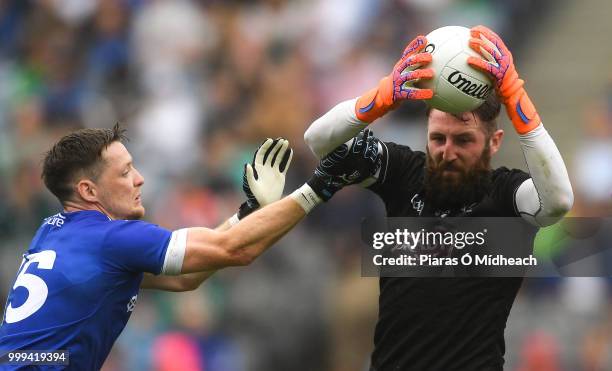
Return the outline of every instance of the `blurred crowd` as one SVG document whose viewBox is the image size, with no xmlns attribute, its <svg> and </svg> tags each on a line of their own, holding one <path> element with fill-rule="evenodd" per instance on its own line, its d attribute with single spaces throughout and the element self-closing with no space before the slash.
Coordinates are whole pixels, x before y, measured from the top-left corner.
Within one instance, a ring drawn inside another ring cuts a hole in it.
<svg viewBox="0 0 612 371">
<path fill-rule="evenodd" d="M 307 125 L 338 102 L 357 96 L 386 75 L 408 41 L 439 26 L 486 24 L 500 33 L 519 59 L 527 28 L 516 26 L 530 17 L 543 18 L 552 1 L 450 0 L 261 0 L 255 1 L 223 0 L 4 0 L 0 2 L 0 284 L 0 298 L 4 300 L 23 253 L 42 218 L 57 212 L 59 206 L 40 181 L 41 158 L 50 145 L 67 132 L 84 127 L 110 127 L 118 121 L 128 129 L 128 147 L 145 179 L 143 197 L 147 211 L 146 219 L 169 229 L 190 226 L 216 226 L 234 213 L 244 198 L 241 191 L 243 165 L 265 137 L 288 137 L 295 151 L 286 186 L 288 192 L 305 181 L 317 162 L 302 140 Z M 350 188 L 319 209 L 253 265 L 218 273 L 195 292 L 178 294 L 142 292 L 135 313 L 105 366 L 106 370 L 354 370 L 367 366 L 377 305 L 377 280 L 360 277 L 360 219 L 384 214 L 382 203 L 366 191 Z M 592 333 L 584 349 L 563 357 L 558 349 L 567 349 L 571 334 L 552 334 L 520 320 L 532 316 L 534 305 L 558 313 L 553 305 L 577 288 L 563 282 L 529 281 L 517 306 L 514 328 L 510 323 L 509 363 L 514 369 L 530 370 L 530 360 L 550 353 L 559 370 L 581 363 L 584 357 L 600 360 L 612 343 L 609 332 L 586 320 L 573 330 Z M 423 147 L 422 129 L 424 108 L 419 104 L 404 104 L 379 131 L 384 138 Z M 598 139 L 599 146 L 586 146 L 578 155 L 590 159 L 612 158 L 612 90 L 587 121 L 592 122 L 590 134 Z M 611 172 L 586 173 L 584 211 L 610 199 Z M 612 319 L 603 319 L 610 291 L 589 314 L 612 326 Z M 597 284 L 606 292 L 607 282 Z"/>
</svg>

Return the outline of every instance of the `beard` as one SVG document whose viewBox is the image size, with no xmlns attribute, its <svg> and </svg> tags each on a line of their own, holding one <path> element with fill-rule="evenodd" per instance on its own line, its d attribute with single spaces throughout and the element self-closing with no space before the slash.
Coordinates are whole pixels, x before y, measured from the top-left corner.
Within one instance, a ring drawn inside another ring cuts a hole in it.
<svg viewBox="0 0 612 371">
<path fill-rule="evenodd" d="M 430 155 L 428 148 L 426 152 L 426 169 L 424 182 L 425 200 L 436 210 L 456 210 L 481 200 L 491 190 L 491 173 L 490 162 L 491 158 L 488 144 L 486 145 L 477 162 L 472 168 L 466 170 L 458 168 L 454 165 L 443 160 L 437 163 Z M 449 170 L 454 171 L 455 176 L 445 176 L 444 171 Z"/>
</svg>

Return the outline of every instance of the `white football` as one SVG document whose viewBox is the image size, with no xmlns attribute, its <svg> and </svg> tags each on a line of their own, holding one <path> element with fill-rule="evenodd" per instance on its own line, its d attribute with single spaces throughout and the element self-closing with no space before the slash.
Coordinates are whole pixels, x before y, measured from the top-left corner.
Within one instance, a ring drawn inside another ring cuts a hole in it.
<svg viewBox="0 0 612 371">
<path fill-rule="evenodd" d="M 434 77 L 430 80 L 423 80 L 418 83 L 418 87 L 433 89 L 434 95 L 432 99 L 425 101 L 432 107 L 446 112 L 457 113 L 471 111 L 479 107 L 493 90 L 493 84 L 488 75 L 468 65 L 467 60 L 469 56 L 480 56 L 469 47 L 470 30 L 466 27 L 456 26 L 447 26 L 436 29 L 426 36 L 428 43 L 424 51 L 432 53 L 432 63 L 425 67 L 434 69 Z"/>
</svg>

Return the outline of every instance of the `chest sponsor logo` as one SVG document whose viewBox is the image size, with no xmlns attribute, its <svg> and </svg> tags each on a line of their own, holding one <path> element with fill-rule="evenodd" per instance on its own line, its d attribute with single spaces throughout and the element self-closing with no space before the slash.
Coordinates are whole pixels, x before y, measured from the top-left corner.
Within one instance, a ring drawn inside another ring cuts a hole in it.
<svg viewBox="0 0 612 371">
<path fill-rule="evenodd" d="M 419 194 L 417 193 L 412 197 L 411 202 L 413 209 L 417 211 L 420 216 L 422 212 L 424 207 L 424 202 L 421 198 Z"/>
</svg>

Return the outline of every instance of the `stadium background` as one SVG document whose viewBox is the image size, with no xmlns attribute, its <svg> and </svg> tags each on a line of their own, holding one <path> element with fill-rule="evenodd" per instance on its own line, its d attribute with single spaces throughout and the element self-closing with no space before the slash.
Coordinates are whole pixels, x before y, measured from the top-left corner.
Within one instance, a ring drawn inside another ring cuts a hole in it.
<svg viewBox="0 0 612 371">
<path fill-rule="evenodd" d="M 288 177 L 286 193 L 305 181 L 316 162 L 302 140 L 303 131 L 314 119 L 340 101 L 360 94 L 387 74 L 407 41 L 440 26 L 486 24 L 501 34 L 514 53 L 517 66 L 540 113 L 565 158 L 577 197 L 572 215 L 610 216 L 612 181 L 612 66 L 611 22 L 612 4 L 603 0 L 579 1 L 358 0 L 176 1 L 120 0 L 0 0 L 0 299 L 3 303 L 23 253 L 42 218 L 58 211 L 58 205 L 40 182 L 40 156 L 61 135 L 80 127 L 109 127 L 117 121 L 127 126 L 131 140 L 128 146 L 146 180 L 143 193 L 148 212 L 146 219 L 171 229 L 186 226 L 215 226 L 234 213 L 241 201 L 241 167 L 264 137 L 289 137 L 296 153 Z M 215 275 L 197 291 L 188 293 L 141 292 L 135 313 L 107 361 L 104 370 L 321 370 L 346 371 L 366 368 L 377 311 L 377 279 L 360 277 L 359 227 L 362 216 L 383 214 L 383 204 L 365 190 L 354 188 L 340 193 L 249 267 L 228 269 Z M 595 278 L 526 280 L 511 314 L 507 334 L 507 370 L 612 370 L 612 281 Z M 380 137 L 424 149 L 425 121 L 421 104 L 407 104 L 372 127 Z M 507 137 L 495 164 L 526 168 L 514 133 L 504 116 Z"/>
</svg>

